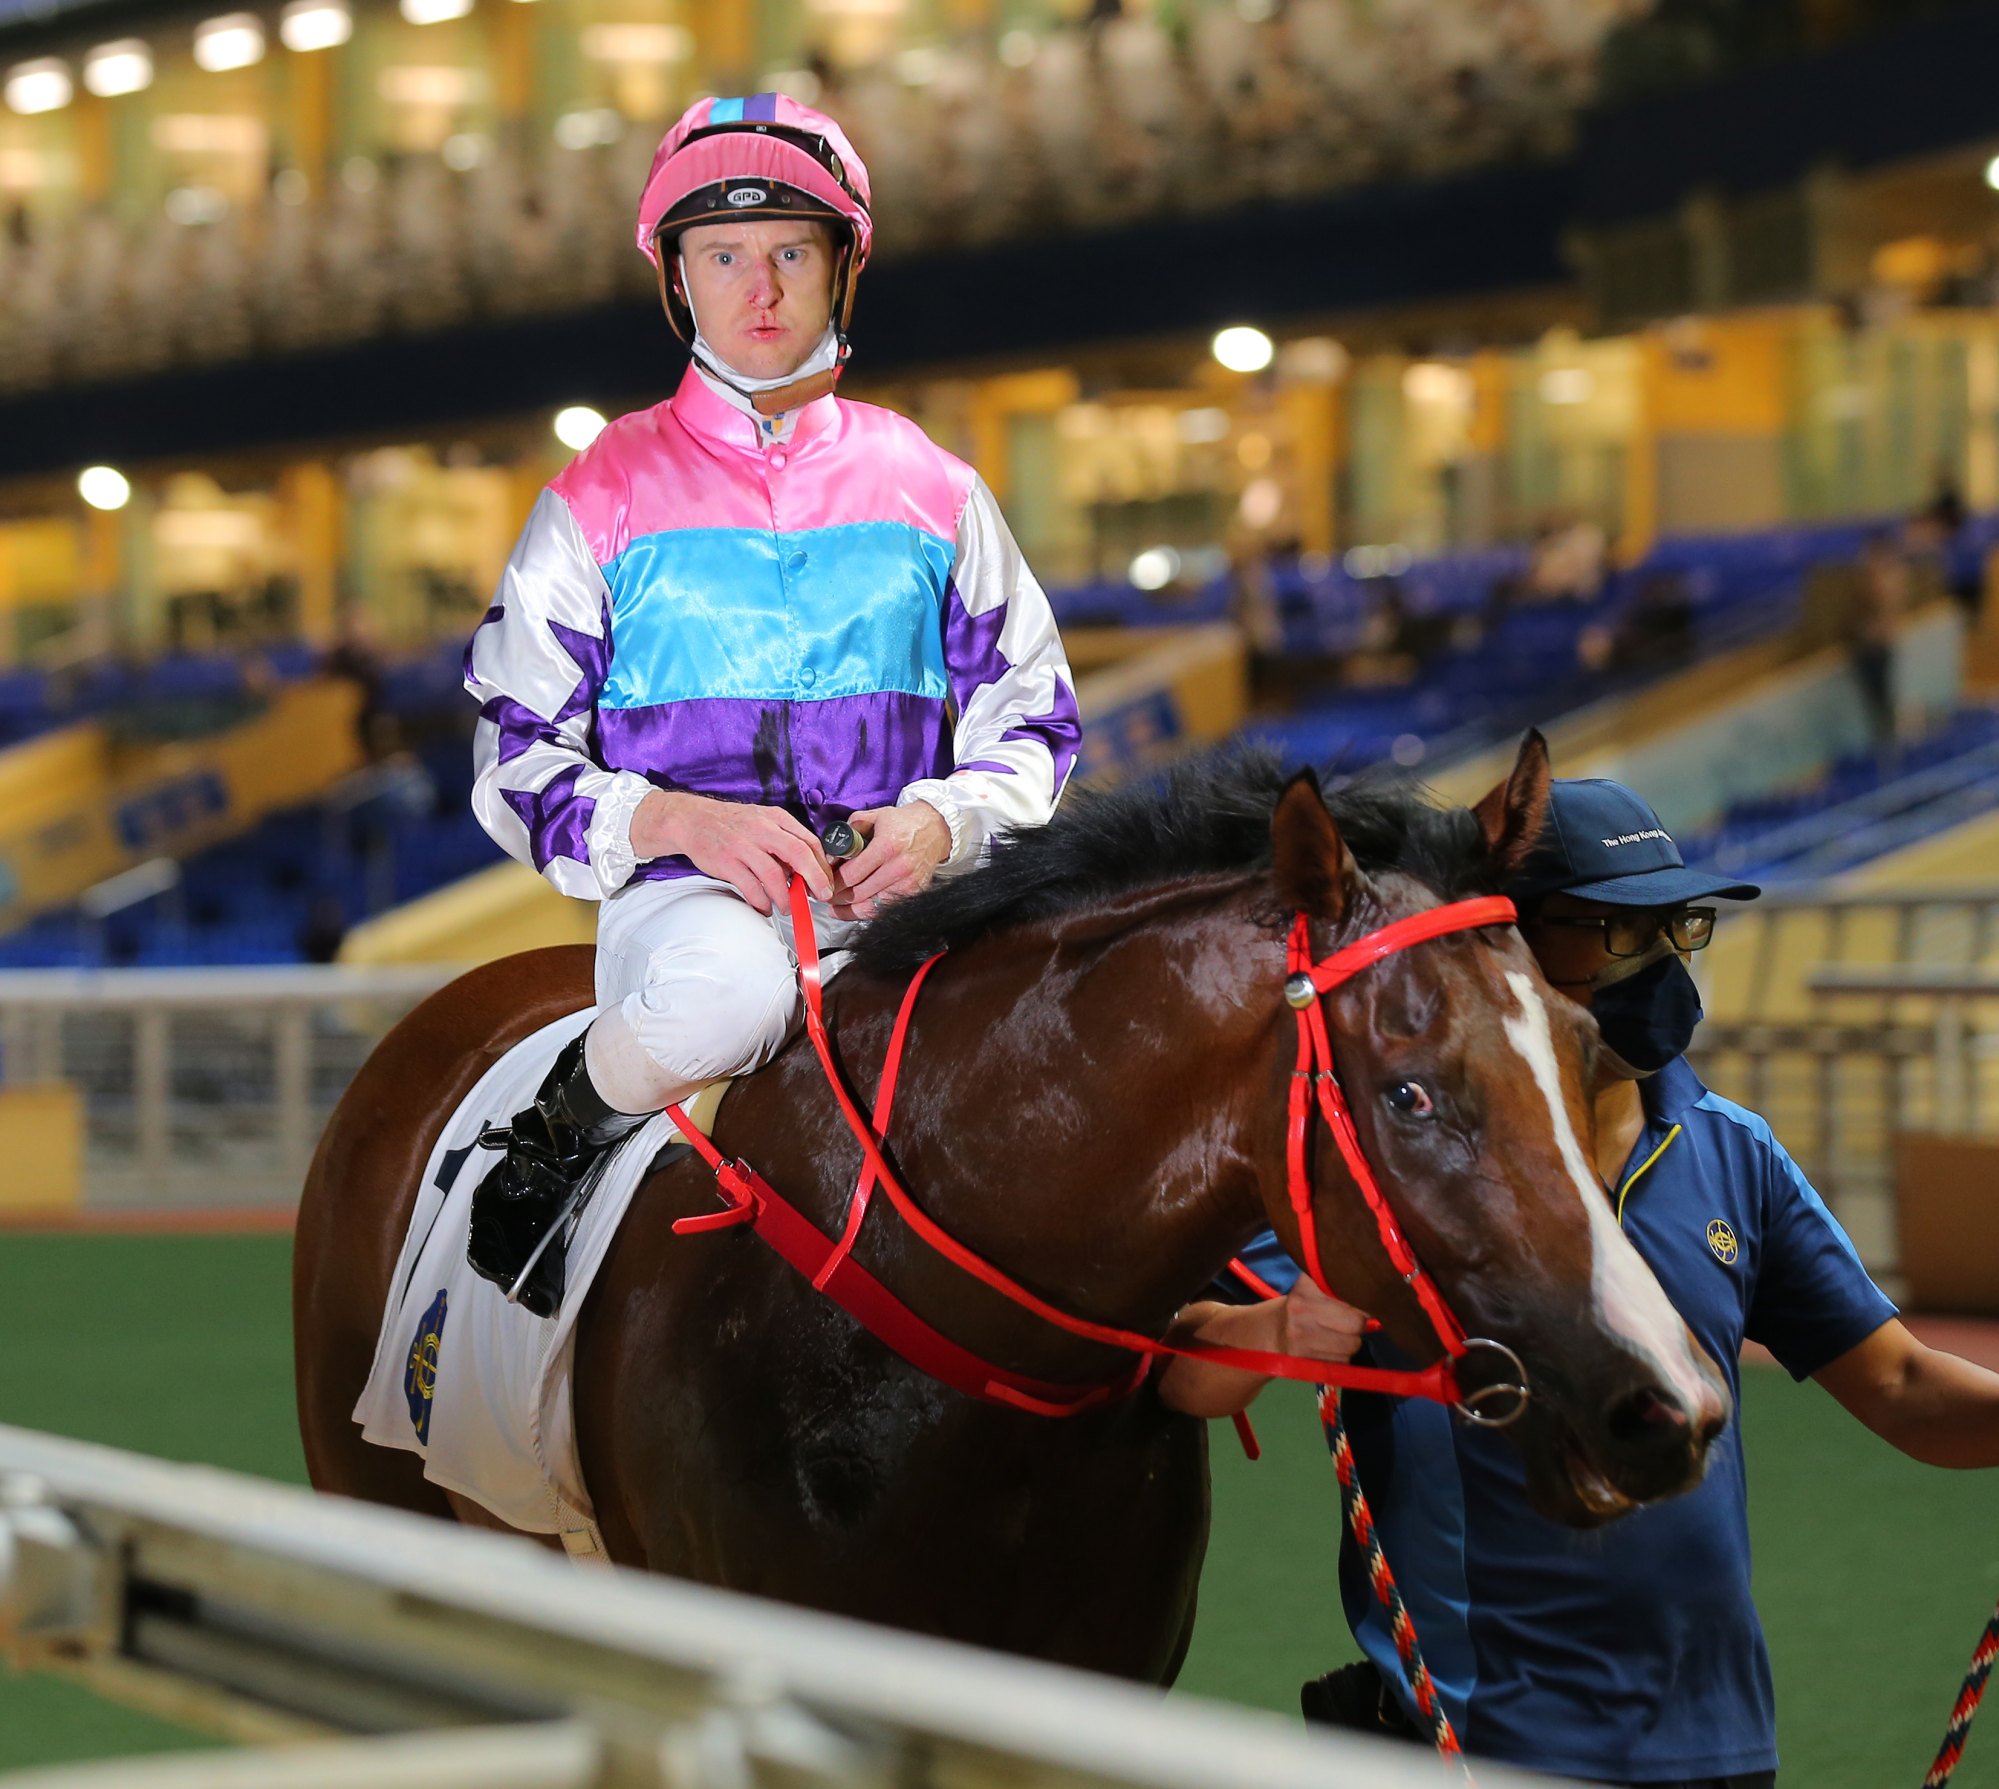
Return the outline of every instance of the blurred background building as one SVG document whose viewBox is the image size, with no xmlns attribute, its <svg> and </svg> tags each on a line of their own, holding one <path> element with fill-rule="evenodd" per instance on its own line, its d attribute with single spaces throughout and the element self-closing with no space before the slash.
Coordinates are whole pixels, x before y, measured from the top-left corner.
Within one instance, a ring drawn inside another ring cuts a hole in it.
<svg viewBox="0 0 1999 1789">
<path fill-rule="evenodd" d="M 470 713 L 457 661 L 536 491 L 609 415 L 660 401 L 681 367 L 630 222 L 657 137 L 696 95 L 777 87 L 837 113 L 873 169 L 881 249 L 861 291 L 848 393 L 904 409 L 990 481 L 1064 619 L 1085 684 L 1089 775 L 1116 775 L 1234 733 L 1343 765 L 1391 759 L 1475 796 L 1523 725 L 1552 729 L 1561 772 L 1624 774 L 1654 798 L 1693 856 L 1806 890 L 1785 908 L 1710 953 L 1711 1051 L 1740 1044 L 1751 1097 L 1818 1128 L 1805 1152 L 1885 1201 L 1892 1134 L 1912 1101 L 1977 1117 L 1990 1061 L 1972 1010 L 1952 1008 L 1961 1057 L 1940 1068 L 1892 1000 L 1814 984 L 1844 962 L 1982 964 L 1996 943 L 1999 653 L 1986 560 L 1999 520 L 1999 5 L 1941 0 L 297 0 L 224 14 L 152 0 L 0 0 L 0 968 L 444 963 L 588 931 L 588 914 L 500 860 L 466 809 Z M 134 1013 L 85 1031 L 19 982 L 6 1018 L 9 1078 L 77 1081 L 100 1159 L 116 1128 L 149 1188 L 201 1127 L 200 1056 L 294 1098 L 289 1161 L 343 1080 L 318 1020 L 286 1058 L 158 1021 L 151 1070 Z M 1832 920 L 1871 886 L 1902 895 L 1952 873 L 1989 879 L 1990 904 Z M 1854 1057 L 1808 1029 L 1852 1025 Z M 1822 1077 L 1861 1074 L 1858 1106 Z M 1884 1201 L 1868 1246 L 1892 1255 Z"/>
</svg>

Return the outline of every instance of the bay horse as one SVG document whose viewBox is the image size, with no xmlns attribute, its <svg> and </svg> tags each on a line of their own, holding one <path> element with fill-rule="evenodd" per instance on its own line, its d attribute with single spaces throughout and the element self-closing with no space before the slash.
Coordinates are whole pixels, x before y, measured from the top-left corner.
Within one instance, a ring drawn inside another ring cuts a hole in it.
<svg viewBox="0 0 1999 1789">
<path fill-rule="evenodd" d="M 886 909 L 826 994 L 837 1051 L 854 1086 L 872 1088 L 909 973 L 946 948 L 916 1007 L 887 1154 L 931 1219 L 1067 1312 L 1159 1335 L 1266 1223 L 1297 1253 L 1300 1233 L 1286 1194 L 1286 1105 L 1297 1034 L 1283 995 L 1287 929 L 1305 913 L 1316 953 L 1401 916 L 1498 887 L 1538 832 L 1548 796 L 1546 749 L 1531 735 L 1510 777 L 1475 810 L 1437 808 L 1412 787 L 1363 776 L 1330 792 L 1258 754 L 1200 761 L 1156 787 L 1074 794 L 1050 825 L 1004 843 L 988 865 Z M 654 1164 L 578 1317 L 574 1394 L 579 1457 L 606 1543 L 616 1562 L 1140 1680 L 1171 1682 L 1189 1642 L 1209 1517 L 1205 1424 L 1170 1412 L 1150 1389 L 1060 1420 L 969 1398 L 910 1368 L 745 1230 L 676 1237 L 673 1220 L 717 1209 L 714 1176 L 687 1154 Z M 1527 1366 L 1533 1395 L 1518 1434 L 1541 1507 L 1580 1524 L 1696 1483 L 1729 1408 L 1724 1384 L 1618 1229 L 1587 1154 L 1594 1022 L 1544 983 L 1516 929 L 1504 924 L 1437 939 L 1370 967 L 1325 1002 L 1360 1140 L 1412 1246 L 1469 1331 L 1504 1340 Z M 295 1251 L 296 1372 L 305 1457 L 317 1488 L 477 1522 L 484 1513 L 425 1481 L 417 1456 L 364 1444 L 349 1414 L 367 1376 L 393 1268 L 426 1158 L 450 1111 L 508 1045 L 592 998 L 589 950 L 532 951 L 473 971 L 421 1003 L 373 1052 L 331 1118 L 304 1188 Z M 983 1358 L 1051 1381 L 1110 1380 L 1132 1360 L 1043 1324 L 928 1249 L 893 1212 L 873 1213 L 856 1257 L 920 1316 Z M 813 1054 L 796 1042 L 722 1102 L 714 1138 L 834 1236 L 861 1160 Z M 1319 1132 L 1311 1207 L 1331 1284 L 1419 1360 L 1440 1347 L 1324 1131 Z"/>
</svg>

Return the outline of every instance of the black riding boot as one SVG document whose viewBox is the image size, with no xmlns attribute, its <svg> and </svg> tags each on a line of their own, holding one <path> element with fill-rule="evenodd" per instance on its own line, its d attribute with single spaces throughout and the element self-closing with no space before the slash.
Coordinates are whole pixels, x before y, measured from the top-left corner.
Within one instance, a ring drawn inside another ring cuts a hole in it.
<svg viewBox="0 0 1999 1789">
<path fill-rule="evenodd" d="M 556 1058 L 530 1106 L 515 1116 L 507 1127 L 491 1127 L 480 1135 L 481 1147 L 506 1149 L 505 1158 L 473 1193 L 468 1260 L 476 1273 L 511 1289 L 571 1196 L 608 1149 L 648 1117 L 619 1112 L 608 1105 L 590 1082 L 585 1061 L 585 1037 L 577 1036 Z M 559 1307 L 565 1283 L 566 1242 L 551 1236 L 518 1293 L 518 1302 L 539 1317 L 549 1317 Z"/>
</svg>

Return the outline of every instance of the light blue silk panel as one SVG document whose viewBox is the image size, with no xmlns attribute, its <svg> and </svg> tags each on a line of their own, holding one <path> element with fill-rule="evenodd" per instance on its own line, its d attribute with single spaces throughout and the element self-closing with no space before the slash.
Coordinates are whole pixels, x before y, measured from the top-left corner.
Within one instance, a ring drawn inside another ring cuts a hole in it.
<svg viewBox="0 0 1999 1789">
<path fill-rule="evenodd" d="M 739 529 L 668 530 L 640 537 L 604 569 L 612 597 L 613 659 L 597 700 L 600 708 L 636 708 L 692 699 L 740 698 L 815 701 L 892 691 L 944 700 L 950 690 L 943 656 L 945 611 L 956 544 L 903 522 L 866 522 L 792 533 Z"/>
</svg>

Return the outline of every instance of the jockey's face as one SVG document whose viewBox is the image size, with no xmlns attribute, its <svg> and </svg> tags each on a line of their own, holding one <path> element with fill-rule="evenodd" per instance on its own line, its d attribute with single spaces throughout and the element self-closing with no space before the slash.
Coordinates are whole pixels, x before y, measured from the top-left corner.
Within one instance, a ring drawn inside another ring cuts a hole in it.
<svg viewBox="0 0 1999 1789">
<path fill-rule="evenodd" d="M 680 263 L 687 297 L 701 332 L 729 367 L 752 379 L 781 379 L 795 370 L 815 348 L 829 323 L 835 253 L 830 228 L 822 222 L 771 218 L 742 220 L 689 228 L 680 237 Z"/>
</svg>

